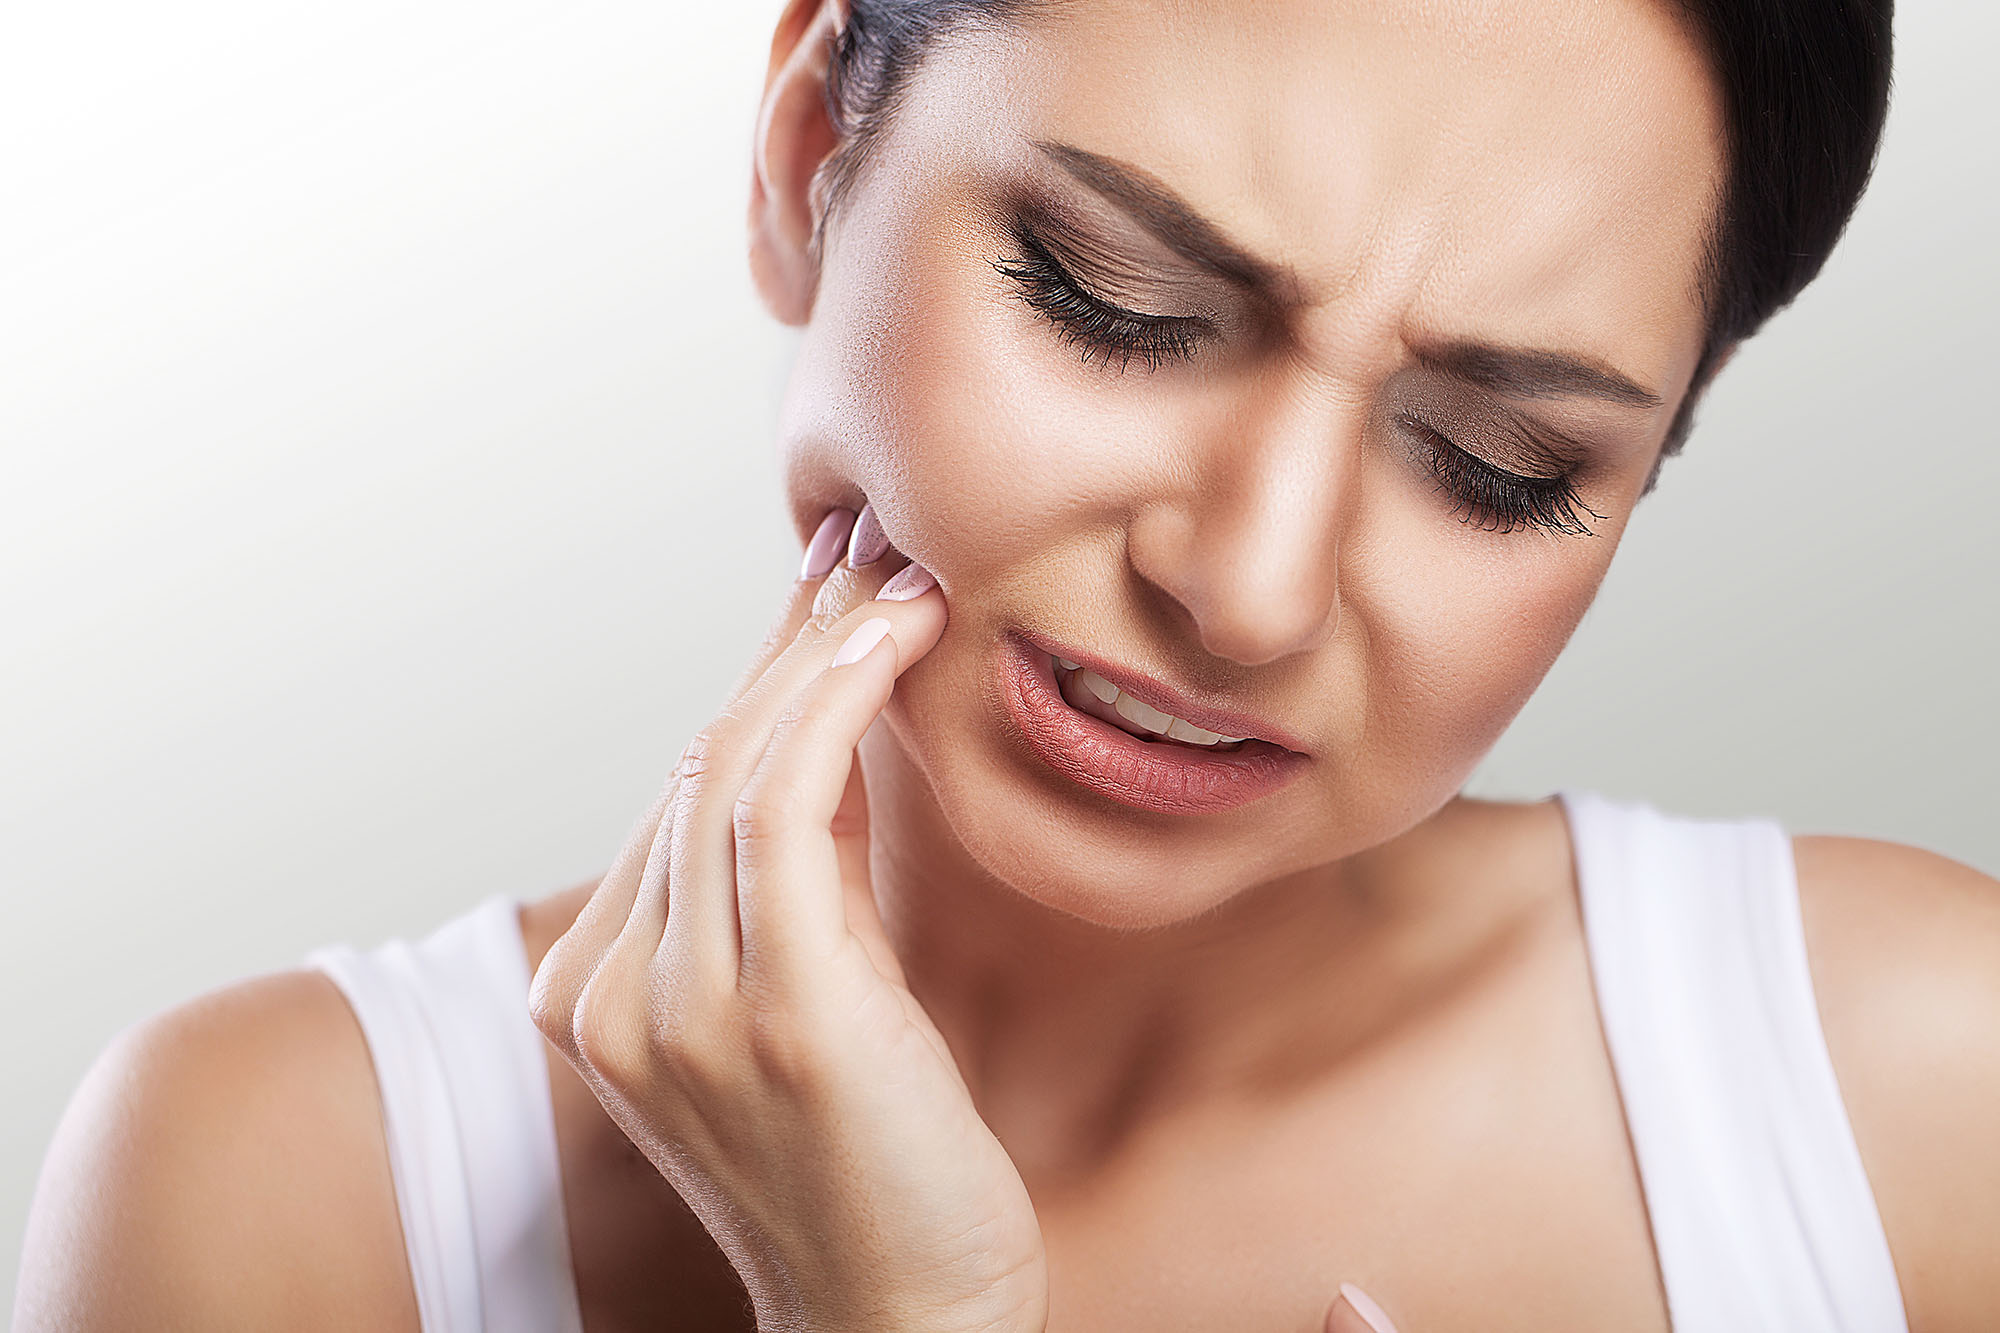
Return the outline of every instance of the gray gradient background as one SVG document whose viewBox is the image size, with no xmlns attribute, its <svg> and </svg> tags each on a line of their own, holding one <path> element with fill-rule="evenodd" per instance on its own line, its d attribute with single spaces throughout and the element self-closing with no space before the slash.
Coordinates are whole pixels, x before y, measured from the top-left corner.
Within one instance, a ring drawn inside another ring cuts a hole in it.
<svg viewBox="0 0 2000 1333">
<path fill-rule="evenodd" d="M 535 897 L 596 873 L 741 667 L 796 565 L 769 441 L 791 339 L 754 304 L 741 257 L 749 133 L 775 4 L 381 0 L 308 7 L 195 0 L 179 5 L 8 6 L 0 20 L 0 862 L 7 1097 L 0 1104 L 0 1282 L 10 1283 L 33 1176 L 63 1104 L 95 1053 L 119 1028 L 197 991 L 292 962 L 314 945 L 421 931 L 494 892 Z M 2000 48 L 2000 7 L 1927 1 L 1900 16 L 1897 96 L 1876 184 L 1821 280 L 1725 371 L 1690 446 L 1642 508 L 1598 604 L 1537 698 L 1478 774 L 1477 793 L 1532 795 L 1582 785 L 1692 813 L 1778 815 L 1800 831 L 1845 831 L 1918 843 L 2000 872 L 1996 787 L 2000 455 L 1991 423 L 2000 210 L 1991 52 Z"/>
</svg>

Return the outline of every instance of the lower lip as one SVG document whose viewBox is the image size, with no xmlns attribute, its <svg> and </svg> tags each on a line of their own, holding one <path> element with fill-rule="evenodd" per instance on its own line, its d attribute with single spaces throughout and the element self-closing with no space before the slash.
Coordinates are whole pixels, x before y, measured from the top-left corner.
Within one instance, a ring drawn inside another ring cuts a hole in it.
<svg viewBox="0 0 2000 1333">
<path fill-rule="evenodd" d="M 1062 699 L 1050 657 L 1017 637 L 1007 635 L 1002 656 L 1002 695 L 1010 716 L 1031 747 L 1051 767 L 1086 789 L 1125 805 L 1155 812 L 1180 815 L 1211 813 L 1235 808 L 1276 791 L 1301 773 L 1308 757 L 1266 741 L 1251 738 L 1237 750 L 1213 754 L 1170 742 L 1147 742 L 1075 709 Z"/>
</svg>

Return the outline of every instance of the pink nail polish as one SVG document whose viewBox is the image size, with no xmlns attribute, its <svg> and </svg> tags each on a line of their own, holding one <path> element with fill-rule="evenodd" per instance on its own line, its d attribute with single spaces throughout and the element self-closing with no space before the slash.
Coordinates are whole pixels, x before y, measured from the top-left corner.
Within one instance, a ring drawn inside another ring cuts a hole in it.
<svg viewBox="0 0 2000 1333">
<path fill-rule="evenodd" d="M 859 568 L 875 562 L 889 549 L 890 541 L 870 503 L 864 506 L 855 522 L 848 548 L 848 562 L 851 567 Z"/>
<path fill-rule="evenodd" d="M 1395 1325 L 1377 1303 L 1358 1287 L 1344 1281 L 1339 1288 L 1340 1294 L 1371 1329 L 1378 1333 L 1398 1333 Z"/>
<path fill-rule="evenodd" d="M 886 582 L 877 595 L 877 600 L 890 601 L 903 601 L 915 599 L 937 585 L 935 577 L 925 568 L 913 562 Z"/>
<path fill-rule="evenodd" d="M 855 520 L 854 512 L 836 507 L 828 512 L 811 538 L 805 553 L 799 577 L 803 579 L 818 578 L 828 573 L 837 564 Z"/>
<path fill-rule="evenodd" d="M 842 667 L 860 660 L 889 633 L 891 626 L 888 620 L 879 617 L 866 620 L 849 635 L 837 652 L 832 662 L 832 667 Z"/>
</svg>

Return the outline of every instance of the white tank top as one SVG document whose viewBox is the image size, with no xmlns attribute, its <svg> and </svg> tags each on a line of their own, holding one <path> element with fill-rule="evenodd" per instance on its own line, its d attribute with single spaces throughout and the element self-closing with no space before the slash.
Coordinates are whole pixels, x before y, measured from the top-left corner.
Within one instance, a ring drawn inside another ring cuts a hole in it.
<svg viewBox="0 0 2000 1333">
<path fill-rule="evenodd" d="M 1673 1328 L 1683 1333 L 1908 1333 L 1896 1273 L 1824 1041 L 1807 962 L 1789 837 L 1771 820 L 1696 821 L 1584 793 L 1564 792 L 1596 998 L 1639 1171 Z M 373 1054 L 404 1241 L 425 1333 L 582 1333 L 564 1216 L 543 1040 L 526 1013 L 529 973 L 514 901 L 494 897 L 415 944 L 397 940 L 365 953 L 337 946 L 307 956 L 347 994 Z"/>
</svg>

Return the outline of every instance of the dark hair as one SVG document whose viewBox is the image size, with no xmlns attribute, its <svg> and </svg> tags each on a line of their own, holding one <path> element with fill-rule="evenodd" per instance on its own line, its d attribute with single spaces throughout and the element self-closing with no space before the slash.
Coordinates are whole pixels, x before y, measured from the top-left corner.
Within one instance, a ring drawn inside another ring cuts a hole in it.
<svg viewBox="0 0 2000 1333">
<path fill-rule="evenodd" d="M 1871 173 L 1886 116 L 1890 84 L 1892 0 L 1671 0 L 1707 56 L 1723 97 L 1729 164 L 1699 280 L 1708 329 L 1689 391 L 1667 433 L 1661 459 L 1679 452 L 1691 428 L 1694 405 L 1727 352 L 1784 307 L 1817 275 L 1854 210 Z M 841 143 L 823 168 L 822 226 L 863 170 L 920 62 L 939 41 L 966 28 L 993 29 L 1058 0 L 851 0 L 850 16 L 833 43 L 828 80 L 828 109 Z"/>
</svg>

